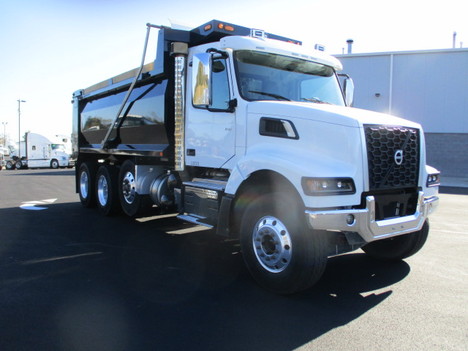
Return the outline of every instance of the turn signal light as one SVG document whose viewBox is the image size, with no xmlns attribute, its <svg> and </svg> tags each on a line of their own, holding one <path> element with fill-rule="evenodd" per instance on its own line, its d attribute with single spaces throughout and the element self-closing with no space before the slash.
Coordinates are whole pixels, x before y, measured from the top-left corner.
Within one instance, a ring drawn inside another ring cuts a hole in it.
<svg viewBox="0 0 468 351">
<path fill-rule="evenodd" d="M 427 178 L 426 186 L 429 187 L 433 187 L 440 186 L 440 173 L 432 173 L 434 174 L 429 174 Z"/>
</svg>

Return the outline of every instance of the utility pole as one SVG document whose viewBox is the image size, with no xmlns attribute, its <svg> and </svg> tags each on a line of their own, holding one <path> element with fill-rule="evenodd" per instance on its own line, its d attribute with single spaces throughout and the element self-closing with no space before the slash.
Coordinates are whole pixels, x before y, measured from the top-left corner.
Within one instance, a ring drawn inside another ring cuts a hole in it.
<svg viewBox="0 0 468 351">
<path fill-rule="evenodd" d="M 21 117 L 21 105 L 22 101 L 23 103 L 27 101 L 19 99 L 17 100 L 18 102 L 18 156 L 20 160 L 21 158 L 21 149 L 20 145 L 21 141 L 21 121 L 20 123 Z"/>
</svg>

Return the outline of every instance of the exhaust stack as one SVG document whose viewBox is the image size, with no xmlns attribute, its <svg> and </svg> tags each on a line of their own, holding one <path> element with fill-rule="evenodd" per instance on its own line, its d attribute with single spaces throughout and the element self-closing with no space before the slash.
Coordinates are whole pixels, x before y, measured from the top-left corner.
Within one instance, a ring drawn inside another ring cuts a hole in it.
<svg viewBox="0 0 468 351">
<path fill-rule="evenodd" d="M 348 52 L 346 53 L 351 54 L 352 52 L 352 46 L 354 42 L 353 39 L 349 39 L 347 40 L 348 48 Z"/>
</svg>

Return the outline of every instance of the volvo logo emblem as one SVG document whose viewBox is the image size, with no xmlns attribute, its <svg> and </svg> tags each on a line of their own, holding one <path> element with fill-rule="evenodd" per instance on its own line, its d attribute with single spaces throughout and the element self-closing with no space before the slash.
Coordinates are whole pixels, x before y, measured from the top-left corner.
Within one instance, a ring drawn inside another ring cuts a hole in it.
<svg viewBox="0 0 468 351">
<path fill-rule="evenodd" d="M 397 166 L 401 165 L 403 162 L 403 150 L 397 150 L 394 155 L 394 160 Z"/>
</svg>

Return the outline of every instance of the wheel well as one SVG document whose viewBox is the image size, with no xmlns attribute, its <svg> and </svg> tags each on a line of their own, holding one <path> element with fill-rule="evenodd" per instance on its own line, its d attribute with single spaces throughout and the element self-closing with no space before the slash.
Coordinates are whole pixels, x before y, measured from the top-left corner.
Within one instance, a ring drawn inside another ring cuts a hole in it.
<svg viewBox="0 0 468 351">
<path fill-rule="evenodd" d="M 296 189 L 287 178 L 278 173 L 270 171 L 259 171 L 252 174 L 242 183 L 237 192 L 232 206 L 230 230 L 231 235 L 238 237 L 239 233 L 240 220 L 245 210 L 251 201 L 265 193 L 271 193 L 278 192 L 285 193 L 292 197 L 302 206 L 304 206 L 302 200 Z"/>
</svg>

